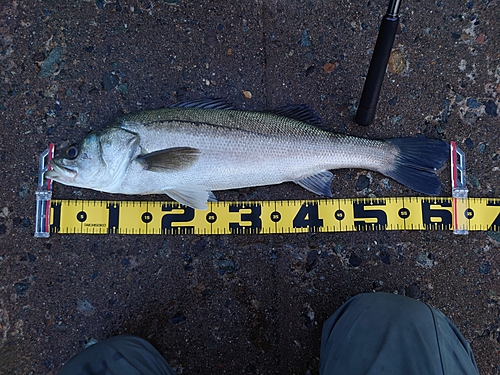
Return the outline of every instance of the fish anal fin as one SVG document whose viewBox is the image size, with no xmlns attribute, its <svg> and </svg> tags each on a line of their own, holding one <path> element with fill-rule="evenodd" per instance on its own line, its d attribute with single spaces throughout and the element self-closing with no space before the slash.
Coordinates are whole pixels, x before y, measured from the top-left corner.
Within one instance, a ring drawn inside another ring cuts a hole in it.
<svg viewBox="0 0 500 375">
<path fill-rule="evenodd" d="M 187 187 L 183 186 L 185 187 L 180 187 L 164 189 L 164 192 L 177 202 L 195 209 L 203 210 L 207 210 L 207 201 L 213 202 L 216 201 L 215 195 L 204 187 L 202 186 L 193 186 Z"/>
<path fill-rule="evenodd" d="M 313 175 L 302 178 L 293 182 L 312 192 L 316 194 L 328 197 L 332 197 L 331 187 L 331 183 L 334 177 L 334 175 L 330 171 L 326 170 Z"/>
<path fill-rule="evenodd" d="M 155 151 L 150 153 L 138 156 L 136 160 L 147 170 L 156 172 L 163 171 L 172 171 L 185 169 L 192 165 L 197 160 L 200 153 L 199 149 L 188 147 L 175 147 L 167 149 Z"/>
</svg>

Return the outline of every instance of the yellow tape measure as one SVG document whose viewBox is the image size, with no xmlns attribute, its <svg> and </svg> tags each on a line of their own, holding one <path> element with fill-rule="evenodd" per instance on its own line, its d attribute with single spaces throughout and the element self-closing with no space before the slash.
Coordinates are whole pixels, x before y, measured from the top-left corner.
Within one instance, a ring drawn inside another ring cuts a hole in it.
<svg viewBox="0 0 500 375">
<path fill-rule="evenodd" d="M 195 210 L 175 202 L 74 200 L 52 200 L 50 206 L 50 232 L 65 234 L 71 233 L 100 234 L 116 233 L 123 234 L 264 234 L 291 233 L 368 231 L 373 230 L 413 230 L 500 231 L 500 199 L 485 198 L 411 197 L 391 197 L 389 198 L 366 198 L 233 202 L 218 202 L 208 203 L 209 208 L 205 210 Z"/>
</svg>

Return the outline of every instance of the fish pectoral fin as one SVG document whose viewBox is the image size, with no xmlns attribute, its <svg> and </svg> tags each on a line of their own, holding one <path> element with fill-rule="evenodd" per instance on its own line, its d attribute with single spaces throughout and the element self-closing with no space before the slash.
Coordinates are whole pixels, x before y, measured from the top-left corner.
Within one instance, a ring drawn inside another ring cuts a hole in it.
<svg viewBox="0 0 500 375">
<path fill-rule="evenodd" d="M 295 183 L 312 192 L 316 194 L 328 197 L 332 197 L 331 187 L 331 183 L 334 177 L 334 175 L 330 171 L 326 170 L 313 175 L 294 181 Z"/>
<path fill-rule="evenodd" d="M 198 158 L 200 154 L 200 150 L 195 148 L 187 147 L 176 147 L 155 151 L 144 155 L 140 155 L 135 159 L 147 170 L 157 172 L 172 171 L 185 169 L 192 165 Z"/>
<path fill-rule="evenodd" d="M 207 208 L 207 201 L 213 202 L 217 201 L 215 195 L 204 187 L 202 186 L 193 186 L 189 187 L 183 187 L 164 189 L 163 191 L 173 199 L 182 204 L 191 207 L 195 209 L 206 210 Z"/>
</svg>

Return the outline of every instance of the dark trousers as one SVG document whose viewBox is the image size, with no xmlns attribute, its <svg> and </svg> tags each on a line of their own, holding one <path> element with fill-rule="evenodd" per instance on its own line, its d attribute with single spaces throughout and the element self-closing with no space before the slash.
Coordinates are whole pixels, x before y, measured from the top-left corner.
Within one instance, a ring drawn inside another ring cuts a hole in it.
<svg viewBox="0 0 500 375">
<path fill-rule="evenodd" d="M 360 294 L 350 299 L 324 323 L 322 336 L 320 374 L 325 375 L 397 374 L 442 375 L 479 374 L 469 344 L 446 316 L 439 311 L 413 299 L 386 293 Z M 113 374 L 130 375 L 148 374 L 155 375 L 174 375 L 175 373 L 162 356 L 146 341 L 135 336 L 121 335 L 100 342 L 88 348 L 68 361 L 58 375 L 109 375 Z"/>
<path fill-rule="evenodd" d="M 320 375 L 347 374 L 352 375 L 399 374 L 453 375 L 466 374 L 479 374 L 471 349 L 468 343 L 451 321 L 440 311 L 411 298 L 385 293 L 371 293 L 354 296 L 342 306 L 324 323 L 321 344 Z"/>
</svg>

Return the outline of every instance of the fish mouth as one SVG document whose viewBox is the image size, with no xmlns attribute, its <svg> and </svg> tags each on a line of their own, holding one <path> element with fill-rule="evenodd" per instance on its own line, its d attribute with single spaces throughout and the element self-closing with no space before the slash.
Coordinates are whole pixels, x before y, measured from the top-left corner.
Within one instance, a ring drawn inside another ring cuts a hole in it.
<svg viewBox="0 0 500 375">
<path fill-rule="evenodd" d="M 45 173 L 45 177 L 49 179 L 61 182 L 74 182 L 78 174 L 76 170 L 71 167 L 60 165 L 56 160 L 51 160 L 49 163 L 51 169 Z"/>
</svg>

